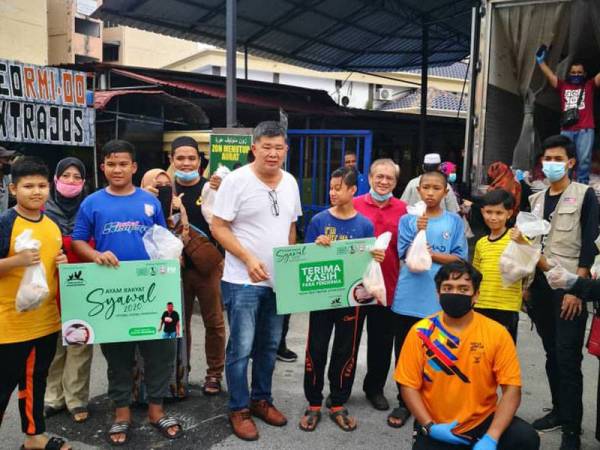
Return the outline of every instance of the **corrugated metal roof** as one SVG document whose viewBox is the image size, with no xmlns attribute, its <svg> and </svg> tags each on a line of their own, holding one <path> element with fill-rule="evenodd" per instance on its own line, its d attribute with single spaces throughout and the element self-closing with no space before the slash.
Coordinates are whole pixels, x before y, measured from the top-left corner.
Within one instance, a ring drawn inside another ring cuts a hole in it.
<svg viewBox="0 0 600 450">
<path fill-rule="evenodd" d="M 459 108 L 461 112 L 466 112 L 468 105 L 468 94 L 463 94 L 461 102 L 461 95 L 450 92 L 440 90 L 433 88 L 429 88 L 428 93 L 428 109 L 444 111 L 458 112 Z M 412 90 L 404 96 L 395 100 L 383 104 L 380 109 L 386 111 L 399 111 L 411 109 L 416 109 L 420 108 L 421 100 L 421 89 L 417 88 Z"/>
<path fill-rule="evenodd" d="M 239 103 L 267 108 L 277 109 L 282 108 L 289 112 L 315 113 L 316 111 L 324 115 L 344 115 L 345 111 L 337 106 L 325 92 L 305 89 L 294 91 L 312 94 L 307 97 L 290 93 L 286 95 L 278 95 L 264 91 L 254 92 L 250 89 L 239 86 L 237 99 Z M 112 73 L 153 85 L 169 87 L 221 99 L 226 98 L 226 91 L 223 77 L 211 77 L 222 81 L 218 84 L 202 82 L 200 76 L 189 75 L 190 81 L 169 78 L 164 70 L 165 75 L 161 76 L 161 71 L 156 71 L 132 68 L 128 70 L 121 68 L 113 68 Z M 267 83 L 253 83 L 258 85 Z M 158 77 L 153 73 L 158 72 Z"/>
<path fill-rule="evenodd" d="M 433 76 L 456 79 L 463 80 L 467 77 L 468 63 L 462 61 L 449 65 L 434 67 L 430 67 L 428 71 L 429 76 Z M 421 73 L 420 69 L 416 69 L 412 70 L 406 70 L 406 72 L 413 73 Z"/>
<path fill-rule="evenodd" d="M 429 58 L 430 65 L 446 65 L 463 59 L 469 54 L 471 9 L 476 0 L 238 0 L 238 42 L 240 51 L 245 44 L 251 54 L 318 70 L 355 71 L 392 71 L 419 67 L 421 63 L 422 33 L 423 24 L 428 24 L 430 45 Z M 103 20 L 185 39 L 199 41 L 225 47 L 225 0 L 103 0 L 103 4 L 93 15 Z"/>
<path fill-rule="evenodd" d="M 189 124 L 209 124 L 210 122 L 204 110 L 199 106 L 185 99 L 171 95 L 164 91 L 160 90 L 136 89 L 116 89 L 112 90 L 96 90 L 94 93 L 94 108 L 97 110 L 104 110 L 114 98 L 125 96 L 142 96 L 155 98 L 157 102 L 172 107 L 171 111 L 177 111 L 177 114 L 183 116 Z"/>
</svg>

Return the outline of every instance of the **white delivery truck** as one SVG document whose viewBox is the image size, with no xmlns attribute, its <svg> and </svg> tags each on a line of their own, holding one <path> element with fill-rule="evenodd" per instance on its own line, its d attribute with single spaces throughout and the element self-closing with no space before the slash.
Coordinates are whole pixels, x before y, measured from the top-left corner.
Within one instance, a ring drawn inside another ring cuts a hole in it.
<svg viewBox="0 0 600 450">
<path fill-rule="evenodd" d="M 483 0 L 474 15 L 472 42 L 471 102 L 467 121 L 464 172 L 473 192 L 479 191 L 486 183 L 486 168 L 491 162 L 502 161 L 517 169 L 531 169 L 540 150 L 540 140 L 560 131 L 560 107 L 558 94 L 546 81 L 535 61 L 536 50 L 543 44 L 549 47 L 548 64 L 562 79 L 565 75 L 571 60 L 585 60 L 588 76 L 594 76 L 600 69 L 600 0 Z M 596 95 L 596 102 L 600 101 L 600 95 Z"/>
</svg>

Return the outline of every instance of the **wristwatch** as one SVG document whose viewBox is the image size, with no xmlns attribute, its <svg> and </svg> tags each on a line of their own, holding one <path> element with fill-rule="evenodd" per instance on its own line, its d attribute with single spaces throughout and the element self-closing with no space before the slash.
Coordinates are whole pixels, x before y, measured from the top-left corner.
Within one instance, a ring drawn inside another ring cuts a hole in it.
<svg viewBox="0 0 600 450">
<path fill-rule="evenodd" d="M 420 428 L 420 433 L 424 436 L 429 436 L 430 434 L 431 427 L 435 424 L 433 423 L 435 422 L 431 421 L 425 425 L 421 425 Z"/>
</svg>

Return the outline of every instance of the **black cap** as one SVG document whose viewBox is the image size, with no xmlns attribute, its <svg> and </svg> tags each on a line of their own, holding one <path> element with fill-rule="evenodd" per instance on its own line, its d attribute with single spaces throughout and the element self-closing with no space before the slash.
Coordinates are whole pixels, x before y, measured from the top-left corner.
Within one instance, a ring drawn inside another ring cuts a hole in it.
<svg viewBox="0 0 600 450">
<path fill-rule="evenodd" d="M 197 141 L 193 138 L 188 136 L 179 136 L 181 137 L 177 137 L 172 143 L 171 146 L 171 150 L 174 151 L 178 148 L 181 147 L 185 146 L 192 147 L 198 150 L 198 145 Z"/>
</svg>

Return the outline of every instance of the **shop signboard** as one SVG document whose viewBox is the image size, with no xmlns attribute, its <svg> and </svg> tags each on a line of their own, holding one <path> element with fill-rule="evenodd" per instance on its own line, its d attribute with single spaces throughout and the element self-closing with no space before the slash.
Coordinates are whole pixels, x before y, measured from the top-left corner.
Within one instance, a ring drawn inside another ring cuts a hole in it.
<svg viewBox="0 0 600 450">
<path fill-rule="evenodd" d="M 291 246 L 277 247 L 273 249 L 277 314 L 283 314 L 340 308 L 351 306 L 367 306 L 376 304 L 376 300 L 366 292 L 363 283 L 363 275 L 372 257 L 370 251 L 376 238 L 333 241 L 329 247 L 315 244 L 300 244 Z"/>
<path fill-rule="evenodd" d="M 252 141 L 252 135 L 236 134 L 211 134 L 210 139 L 210 174 L 214 173 L 218 167 L 222 165 L 234 170 L 247 163 L 248 153 L 250 152 Z"/>
<path fill-rule="evenodd" d="M 179 337 L 183 335 L 183 314 L 181 294 L 180 262 L 176 260 L 124 261 L 116 268 L 98 265 L 93 263 L 59 265 L 60 294 L 63 344 L 91 344 L 147 340 Z"/>
<path fill-rule="evenodd" d="M 0 59 L 0 141 L 27 143 L 81 146 L 95 146 L 95 110 L 87 105 L 86 74 L 82 72 L 22 63 Z"/>
</svg>

